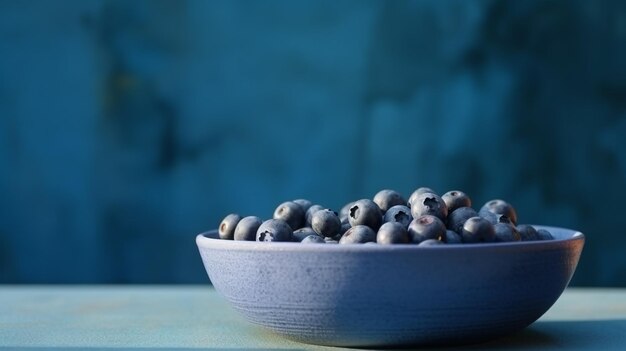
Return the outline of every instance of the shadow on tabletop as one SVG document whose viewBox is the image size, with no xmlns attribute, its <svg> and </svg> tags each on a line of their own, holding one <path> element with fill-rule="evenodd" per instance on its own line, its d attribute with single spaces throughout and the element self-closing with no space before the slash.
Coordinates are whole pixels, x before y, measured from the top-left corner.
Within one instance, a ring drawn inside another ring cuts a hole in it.
<svg viewBox="0 0 626 351">
<path fill-rule="evenodd" d="M 396 350 L 433 350 L 438 351 L 467 349 L 474 350 L 595 350 L 625 350 L 626 340 L 626 318 L 624 319 L 606 319 L 571 321 L 538 321 L 521 331 L 506 337 L 487 342 L 449 347 L 444 346 L 423 348 L 417 347 L 405 347 Z M 394 350 L 390 348 L 384 350 Z"/>
<path fill-rule="evenodd" d="M 508 337 L 477 345 L 473 345 L 471 349 L 485 349 L 489 350 L 502 349 L 522 349 L 545 350 L 561 349 L 608 350 L 623 350 L 626 343 L 626 319 L 601 319 L 597 320 L 563 321 L 539 321 L 519 332 Z"/>
<path fill-rule="evenodd" d="M 510 336 L 484 343 L 454 347 L 433 347 L 427 348 L 411 347 L 401 348 L 398 350 L 438 350 L 436 351 L 465 349 L 484 350 L 524 350 L 528 349 L 539 350 L 573 350 L 623 350 L 626 343 L 626 319 L 616 319 L 614 320 L 561 321 L 538 321 L 527 328 Z M 161 350 L 188 351 L 206 350 L 210 351 L 215 350 L 238 351 L 257 349 L 281 351 L 301 351 L 313 349 L 328 350 L 336 348 L 314 345 L 302 344 L 297 348 L 276 348 L 270 349 L 262 347 L 254 348 L 185 347 L 85 347 L 70 347 L 0 346 L 0 350 L 16 350 L 33 351 L 54 350 L 123 351 L 121 350 L 136 351 Z M 346 350 L 357 350 L 349 348 Z"/>
<path fill-rule="evenodd" d="M 600 350 L 623 350 L 626 343 L 626 319 L 601 319 L 597 320 L 565 321 L 538 321 L 521 331 L 506 337 L 487 342 L 455 347 L 432 347 L 428 349 L 437 351 L 466 349 L 479 350 Z M 423 348 L 408 347 L 402 350 L 427 350 Z"/>
</svg>

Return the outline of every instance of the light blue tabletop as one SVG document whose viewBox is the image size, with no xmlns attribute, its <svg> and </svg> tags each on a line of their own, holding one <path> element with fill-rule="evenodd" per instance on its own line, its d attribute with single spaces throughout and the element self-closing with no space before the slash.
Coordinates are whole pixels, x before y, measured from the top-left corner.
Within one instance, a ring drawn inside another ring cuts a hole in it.
<svg viewBox="0 0 626 351">
<path fill-rule="evenodd" d="M 209 286 L 0 286 L 0 350 L 14 349 L 19 350 L 139 350 L 157 349 L 164 350 L 225 350 L 259 349 L 268 350 L 330 350 L 335 348 L 303 344 L 284 339 L 247 322 L 240 316 Z M 476 349 L 594 350 L 626 350 L 626 289 L 592 289 L 570 288 L 542 318 L 525 330 L 507 338 L 470 347 Z"/>
</svg>

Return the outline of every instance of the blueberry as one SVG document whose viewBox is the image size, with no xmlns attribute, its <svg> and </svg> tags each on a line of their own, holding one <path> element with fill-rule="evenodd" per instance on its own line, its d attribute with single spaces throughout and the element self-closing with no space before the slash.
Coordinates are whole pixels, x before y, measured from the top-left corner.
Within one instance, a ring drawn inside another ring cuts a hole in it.
<svg viewBox="0 0 626 351">
<path fill-rule="evenodd" d="M 496 219 L 497 223 L 500 223 L 512 225 L 514 226 L 515 225 L 510 219 L 510 218 L 505 215 L 496 215 Z"/>
<path fill-rule="evenodd" d="M 295 203 L 296 203 L 301 206 L 301 207 L 306 215 L 306 213 L 308 210 L 313 204 L 312 202 L 306 199 L 297 199 L 292 201 Z"/>
<path fill-rule="evenodd" d="M 347 217 L 344 221 L 342 218 L 341 228 L 339 232 L 339 235 L 343 235 L 345 232 L 351 228 L 351 226 L 348 220 L 348 218 Z"/>
<path fill-rule="evenodd" d="M 312 228 L 308 227 L 304 227 L 297 230 L 293 231 L 292 238 L 292 240 L 296 242 L 300 242 L 305 238 L 308 236 L 313 235 L 317 235 L 319 236 Z"/>
<path fill-rule="evenodd" d="M 497 223 L 498 223 L 498 218 L 496 214 L 485 209 L 481 209 L 478 213 L 478 216 L 483 218 L 490 222 L 493 226 L 494 225 Z"/>
<path fill-rule="evenodd" d="M 505 215 L 498 214 L 491 212 L 484 208 L 479 211 L 478 216 L 479 216 L 487 220 L 493 225 L 497 224 L 498 223 L 510 224 L 514 225 L 510 219 Z"/>
<path fill-rule="evenodd" d="M 461 234 L 463 225 L 467 219 L 478 216 L 477 212 L 473 208 L 469 207 L 461 207 L 448 214 L 447 221 L 447 228 L 451 230 L 456 232 L 457 234 Z"/>
<path fill-rule="evenodd" d="M 228 214 L 222 221 L 219 226 L 218 230 L 219 238 L 227 240 L 234 240 L 234 235 L 235 229 L 237 225 L 241 218 L 238 214 Z"/>
<path fill-rule="evenodd" d="M 382 217 L 379 206 L 371 200 L 367 199 L 362 199 L 357 201 L 350 207 L 349 212 L 349 223 L 354 227 L 360 225 L 365 225 L 369 227 L 374 231 L 378 230 L 382 223 Z"/>
<path fill-rule="evenodd" d="M 509 224 L 503 223 L 497 223 L 494 225 L 495 235 L 495 242 L 503 242 L 520 241 L 521 239 L 520 234 L 515 227 Z"/>
<path fill-rule="evenodd" d="M 422 194 L 425 193 L 432 193 L 436 194 L 436 192 L 430 188 L 426 187 L 421 187 L 417 189 L 410 195 L 410 196 L 407 202 L 407 206 L 411 209 L 412 205 L 417 198 L 418 197 Z"/>
<path fill-rule="evenodd" d="M 306 226 L 310 227 L 311 225 L 311 219 L 314 212 L 324 209 L 325 208 L 320 205 L 312 205 L 306 212 L 305 216 Z"/>
<path fill-rule="evenodd" d="M 553 240 L 554 238 L 552 234 L 547 230 L 543 229 L 539 229 L 538 231 L 537 229 L 537 234 L 538 240 Z"/>
<path fill-rule="evenodd" d="M 408 243 L 410 238 L 406 229 L 402 224 L 395 222 L 387 222 L 382 225 L 378 231 L 376 238 L 376 242 L 380 244 L 391 244 Z"/>
<path fill-rule="evenodd" d="M 325 243 L 327 242 L 323 238 L 318 235 L 310 235 L 306 237 L 300 242 L 305 244 L 308 243 Z"/>
<path fill-rule="evenodd" d="M 491 242 L 495 240 L 495 231 L 493 226 L 490 222 L 483 218 L 478 216 L 467 219 L 463 225 L 461 234 L 463 243 Z"/>
<path fill-rule="evenodd" d="M 428 239 L 419 243 L 418 246 L 431 246 L 444 245 L 445 243 L 439 240 L 433 239 Z"/>
<path fill-rule="evenodd" d="M 339 242 L 341 244 L 362 243 L 371 242 L 375 242 L 376 238 L 376 233 L 373 229 L 368 226 L 364 225 L 356 225 L 349 229 L 341 238 Z"/>
<path fill-rule="evenodd" d="M 311 220 L 311 226 L 314 231 L 319 235 L 327 237 L 331 237 L 339 233 L 342 225 L 337 213 L 333 211 L 328 209 L 327 209 L 317 211 L 312 215 Z"/>
<path fill-rule="evenodd" d="M 430 215 L 423 215 L 413 220 L 408 227 L 408 232 L 411 242 L 415 243 L 419 243 L 428 239 L 445 240 L 446 232 L 446 228 L 443 222 L 437 217 Z"/>
<path fill-rule="evenodd" d="M 255 216 L 248 216 L 241 219 L 238 223 L 235 229 L 234 234 L 234 240 L 247 241 L 255 241 L 257 231 L 262 222 L 260 218 Z"/>
<path fill-rule="evenodd" d="M 325 237 L 324 240 L 327 244 L 338 244 L 339 242 L 339 241 L 334 239 L 334 238 Z"/>
<path fill-rule="evenodd" d="M 460 244 L 462 243 L 462 239 L 460 235 L 454 231 L 450 230 L 446 230 L 445 238 L 446 236 L 445 242 L 449 244 Z"/>
<path fill-rule="evenodd" d="M 502 200 L 497 199 L 486 202 L 481 209 L 479 213 L 485 210 L 493 213 L 499 215 L 503 215 L 507 217 L 514 225 L 517 224 L 517 217 L 516 212 L 512 205 Z"/>
<path fill-rule="evenodd" d="M 517 229 L 521 237 L 522 242 L 523 241 L 530 241 L 539 240 L 539 238 L 536 230 L 533 226 L 529 225 L 522 225 L 524 224 L 517 226 Z"/>
<path fill-rule="evenodd" d="M 342 221 L 343 224 L 345 219 L 346 222 L 347 221 L 349 217 L 349 212 L 350 208 L 354 205 L 354 202 L 349 202 L 342 207 L 339 213 L 339 216 Z"/>
<path fill-rule="evenodd" d="M 411 214 L 411 210 L 406 206 L 402 205 L 397 205 L 388 209 L 384 216 L 384 223 L 392 222 L 396 222 L 402 224 L 406 229 L 408 226 L 413 219 Z"/>
<path fill-rule="evenodd" d="M 401 194 L 393 190 L 386 189 L 380 191 L 374 196 L 373 200 L 379 207 L 383 213 L 387 212 L 391 207 L 398 205 L 402 205 L 406 204 L 406 200 L 402 196 Z"/>
<path fill-rule="evenodd" d="M 461 191 L 457 190 L 453 190 L 448 192 L 441 196 L 442 199 L 445 203 L 448 209 L 449 213 L 454 211 L 456 209 L 462 207 L 471 207 L 472 203 L 468 195 Z"/>
<path fill-rule="evenodd" d="M 298 229 L 304 226 L 305 220 L 305 213 L 301 206 L 294 202 L 289 201 L 283 203 L 278 206 L 274 212 L 273 217 L 275 219 L 279 219 L 285 221 L 290 226 L 292 230 Z"/>
<path fill-rule="evenodd" d="M 290 226 L 286 221 L 279 219 L 271 219 L 262 223 L 259 227 L 256 234 L 256 241 L 275 242 L 281 242 L 292 241 L 293 232 Z"/>
<path fill-rule="evenodd" d="M 445 221 L 448 214 L 448 210 L 446 205 L 444 201 L 437 195 L 433 193 L 423 193 L 416 198 L 411 207 L 411 213 L 414 219 L 424 215 L 432 215 L 438 217 L 440 220 Z"/>
</svg>

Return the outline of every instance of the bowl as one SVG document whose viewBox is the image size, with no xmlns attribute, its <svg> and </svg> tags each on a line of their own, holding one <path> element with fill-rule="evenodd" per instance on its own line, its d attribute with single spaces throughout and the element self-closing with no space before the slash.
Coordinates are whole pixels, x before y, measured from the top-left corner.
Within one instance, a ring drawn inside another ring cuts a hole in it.
<svg viewBox="0 0 626 351">
<path fill-rule="evenodd" d="M 413 245 L 325 244 L 273 243 L 220 240 L 215 230 L 198 235 L 196 240 L 206 271 L 217 292 L 222 295 L 247 319 L 287 338 L 306 343 L 334 346 L 365 347 L 420 345 L 451 345 L 481 342 L 504 336 L 527 327 L 545 313 L 559 297 L 569 282 L 576 268 L 584 243 L 584 235 L 574 230 L 543 226 L 534 226 L 549 230 L 556 239 L 545 241 L 473 244 L 451 244 L 422 247 Z"/>
</svg>

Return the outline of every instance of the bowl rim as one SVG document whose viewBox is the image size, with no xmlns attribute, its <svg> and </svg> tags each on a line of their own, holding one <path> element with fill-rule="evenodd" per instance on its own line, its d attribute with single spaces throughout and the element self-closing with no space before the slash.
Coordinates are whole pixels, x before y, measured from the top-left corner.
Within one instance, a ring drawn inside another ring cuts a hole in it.
<svg viewBox="0 0 626 351">
<path fill-rule="evenodd" d="M 509 242 L 499 242 L 472 244 L 467 243 L 424 246 L 412 244 L 374 245 L 357 243 L 351 244 L 302 244 L 298 242 L 271 242 L 239 241 L 219 239 L 217 229 L 210 230 L 196 235 L 196 243 L 199 248 L 210 249 L 219 249 L 253 251 L 303 251 L 307 252 L 360 251 L 412 251 L 417 250 L 474 251 L 515 248 L 517 250 L 525 248 L 532 249 L 542 246 L 547 248 L 560 246 L 564 244 L 580 242 L 584 244 L 585 236 L 582 232 L 567 228 L 532 224 L 536 229 L 545 229 L 549 231 L 566 231 L 570 233 L 563 238 L 556 238 L 552 240 L 544 240 Z"/>
</svg>

